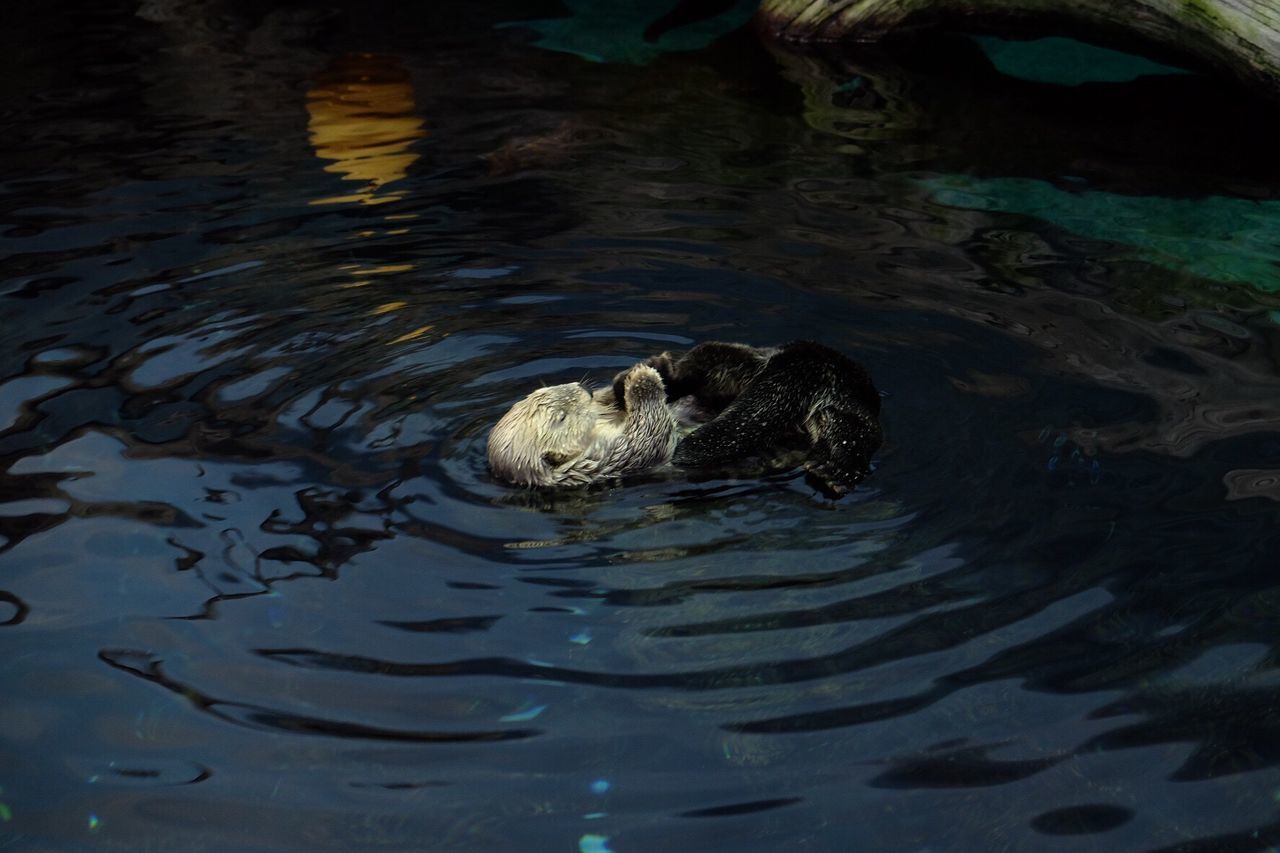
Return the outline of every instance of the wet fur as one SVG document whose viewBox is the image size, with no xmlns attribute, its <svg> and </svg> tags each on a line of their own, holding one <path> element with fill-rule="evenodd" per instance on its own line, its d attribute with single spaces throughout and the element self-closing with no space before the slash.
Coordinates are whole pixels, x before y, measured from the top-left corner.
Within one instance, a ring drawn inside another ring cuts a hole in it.
<svg viewBox="0 0 1280 853">
<path fill-rule="evenodd" d="M 678 442 L 671 461 L 679 467 L 699 469 L 723 468 L 751 460 L 769 462 L 790 447 L 807 451 L 804 466 L 825 492 L 838 495 L 847 492 L 870 471 L 870 458 L 883 441 L 879 423 L 880 397 L 868 373 L 860 365 L 832 349 L 813 342 L 796 341 L 777 348 L 756 348 L 741 344 L 714 342 L 702 343 L 679 357 L 666 352 L 647 361 L 662 377 L 669 398 L 692 395 L 718 416 Z"/>
<path fill-rule="evenodd" d="M 577 382 L 538 389 L 514 405 L 493 428 L 488 441 L 488 459 L 491 471 L 499 478 L 523 486 L 574 486 L 654 468 L 669 461 L 680 435 L 680 407 L 668 404 L 664 385 L 657 370 L 640 363 L 619 376 L 616 387 L 593 393 Z"/>
</svg>

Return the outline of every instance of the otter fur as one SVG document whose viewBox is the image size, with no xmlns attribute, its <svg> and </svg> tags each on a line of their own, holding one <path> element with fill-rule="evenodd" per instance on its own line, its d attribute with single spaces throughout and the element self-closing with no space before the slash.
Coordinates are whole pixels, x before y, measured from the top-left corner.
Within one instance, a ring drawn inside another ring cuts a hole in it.
<svg viewBox="0 0 1280 853">
<path fill-rule="evenodd" d="M 769 459 L 784 447 L 799 447 L 807 451 L 804 467 L 824 491 L 838 496 L 847 492 L 870 472 L 870 458 L 882 443 L 879 394 L 865 368 L 838 352 L 811 341 L 795 341 L 776 348 L 755 348 L 740 344 L 707 341 L 677 358 L 666 352 L 649 360 L 662 377 L 669 397 L 691 394 L 709 408 L 724 407 L 716 417 L 678 442 L 671 461 L 682 468 L 720 468 L 752 459 Z"/>
<path fill-rule="evenodd" d="M 593 393 L 575 383 L 540 389 L 519 402 L 498 422 L 489 439 L 489 463 L 496 477 L 525 486 L 579 485 L 624 474 L 650 470 L 670 462 L 682 468 L 713 469 L 734 466 L 750 460 L 773 460 L 788 448 L 806 452 L 805 467 L 827 494 L 844 494 L 868 473 L 870 457 L 880 445 L 879 396 L 866 370 L 848 358 L 820 344 L 800 340 L 780 347 L 759 348 L 729 342 L 706 342 L 679 356 L 665 352 L 618 374 L 611 388 Z M 694 428 L 711 414 L 715 418 Z"/>
<path fill-rule="evenodd" d="M 488 438 L 488 462 L 493 473 L 501 479 L 523 486 L 571 486 L 647 470 L 668 462 L 678 441 L 680 424 L 675 408 L 667 405 L 665 388 L 658 372 L 648 365 L 638 364 L 618 376 L 614 388 L 593 393 L 578 382 L 537 389 L 513 406 L 499 421 Z"/>
</svg>

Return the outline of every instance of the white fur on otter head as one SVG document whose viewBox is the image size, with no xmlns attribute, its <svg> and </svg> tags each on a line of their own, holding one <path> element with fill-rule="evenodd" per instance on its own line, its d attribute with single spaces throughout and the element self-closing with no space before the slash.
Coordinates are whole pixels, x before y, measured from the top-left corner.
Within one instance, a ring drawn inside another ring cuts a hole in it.
<svg viewBox="0 0 1280 853">
<path fill-rule="evenodd" d="M 514 405 L 499 421 L 488 438 L 488 461 L 494 476 L 522 486 L 562 486 L 579 485 L 652 468 L 670 461 L 678 436 L 677 420 L 666 404 L 665 391 L 659 372 L 641 363 L 629 369 L 624 380 L 625 413 L 618 411 L 611 388 L 593 395 L 581 385 L 573 383 L 538 389 Z"/>
</svg>

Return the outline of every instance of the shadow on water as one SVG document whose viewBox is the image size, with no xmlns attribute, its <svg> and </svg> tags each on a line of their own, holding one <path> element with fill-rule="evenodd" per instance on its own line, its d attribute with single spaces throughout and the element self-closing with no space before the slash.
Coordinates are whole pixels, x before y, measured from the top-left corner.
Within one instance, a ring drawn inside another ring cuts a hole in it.
<svg viewBox="0 0 1280 853">
<path fill-rule="evenodd" d="M 329 8 L 148 2 L 22 10 L 5 33 L 0 108 L 20 133 L 1 143 L 0 634 L 8 645 L 0 719 L 0 838 L 19 847 L 406 848 L 586 849 L 848 847 L 930 848 L 1256 849 L 1277 839 L 1276 522 L 1280 460 L 1274 144 L 1254 102 L 1194 73 L 1064 86 L 1010 77 L 978 40 L 955 35 L 915 50 L 805 57 L 764 48 L 724 2 L 638 6 L 614 58 L 578 48 L 599 32 L 555 4 L 416 9 L 378 2 Z M 827 501 L 793 471 L 757 478 L 692 480 L 670 473 L 559 494 L 510 490 L 485 472 L 484 435 L 509 404 L 540 383 L 604 377 L 650 353 L 715 338 L 767 343 L 816 337 L 864 361 L 884 393 L 885 442 L 872 476 L 844 501 Z"/>
</svg>

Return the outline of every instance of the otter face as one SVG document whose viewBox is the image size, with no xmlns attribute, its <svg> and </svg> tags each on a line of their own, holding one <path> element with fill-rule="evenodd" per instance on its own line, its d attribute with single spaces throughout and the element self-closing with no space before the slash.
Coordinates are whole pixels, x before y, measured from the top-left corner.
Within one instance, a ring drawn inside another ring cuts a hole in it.
<svg viewBox="0 0 1280 853">
<path fill-rule="evenodd" d="M 514 405 L 499 421 L 490 434 L 488 445 L 489 466 L 496 476 L 513 483 L 528 486 L 554 485 L 570 478 L 574 462 L 581 458 L 593 442 L 598 413 L 592 403 L 592 394 L 579 384 L 571 383 L 536 390 Z"/>
</svg>

